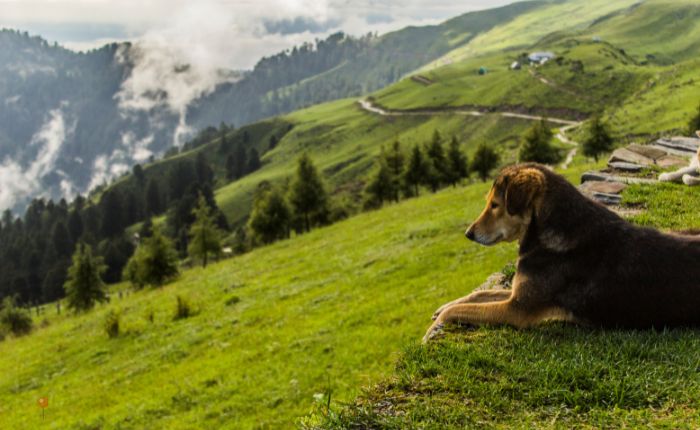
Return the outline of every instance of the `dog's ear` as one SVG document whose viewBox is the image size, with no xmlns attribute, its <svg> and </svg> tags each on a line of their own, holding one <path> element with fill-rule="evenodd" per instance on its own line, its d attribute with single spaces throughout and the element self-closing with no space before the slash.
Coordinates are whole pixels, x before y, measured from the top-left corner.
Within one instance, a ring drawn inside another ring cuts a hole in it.
<svg viewBox="0 0 700 430">
<path fill-rule="evenodd" d="M 513 173 L 504 179 L 505 187 L 504 197 L 506 209 L 509 215 L 522 215 L 530 208 L 537 196 L 542 193 L 545 183 L 545 178 L 542 172 L 534 168 L 525 168 Z"/>
</svg>

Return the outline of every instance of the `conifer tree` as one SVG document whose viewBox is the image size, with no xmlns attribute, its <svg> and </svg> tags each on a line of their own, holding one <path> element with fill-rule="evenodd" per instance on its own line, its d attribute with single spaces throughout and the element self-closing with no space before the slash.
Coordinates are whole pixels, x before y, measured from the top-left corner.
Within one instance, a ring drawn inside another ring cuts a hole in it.
<svg viewBox="0 0 700 430">
<path fill-rule="evenodd" d="M 104 283 L 101 277 L 107 268 L 103 263 L 101 258 L 93 255 L 91 247 L 83 243 L 79 243 L 72 258 L 72 264 L 68 271 L 68 278 L 64 286 L 65 291 L 68 303 L 68 307 L 78 312 L 90 310 L 96 303 L 106 301 L 107 299 L 104 289 Z"/>
<path fill-rule="evenodd" d="M 365 193 L 367 196 L 366 207 L 378 207 L 382 205 L 384 201 L 395 199 L 398 192 L 398 184 L 392 171 L 383 152 L 377 160 L 378 167 L 370 179 L 365 188 Z"/>
<path fill-rule="evenodd" d="M 248 222 L 248 226 L 256 240 L 267 245 L 277 240 L 283 239 L 289 236 L 291 217 L 290 209 L 282 193 L 275 187 L 260 187 L 256 193 L 253 208 L 250 218 Z"/>
<path fill-rule="evenodd" d="M 200 151 L 197 155 L 195 162 L 195 170 L 197 181 L 201 184 L 211 184 L 214 179 L 214 173 L 209 164 L 204 153 Z"/>
<path fill-rule="evenodd" d="M 71 211 L 68 220 L 68 229 L 73 243 L 77 242 L 83 234 L 84 226 L 81 213 L 79 209 L 75 209 Z"/>
<path fill-rule="evenodd" d="M 524 137 L 524 141 L 519 152 L 519 162 L 534 162 L 546 164 L 550 164 L 556 162 L 559 158 L 558 151 L 550 144 L 553 137 L 552 131 L 547 126 L 544 118 L 534 124 L 526 133 Z"/>
<path fill-rule="evenodd" d="M 425 160 L 422 152 L 419 146 L 417 145 L 413 147 L 404 175 L 404 183 L 413 196 L 419 196 L 419 187 L 423 182 L 424 184 L 427 171 Z"/>
<path fill-rule="evenodd" d="M 247 173 L 251 173 L 257 171 L 261 167 L 261 163 L 258 151 L 254 148 L 250 148 L 248 154 L 247 169 Z"/>
<path fill-rule="evenodd" d="M 148 182 L 146 189 L 146 197 L 145 201 L 146 211 L 146 216 L 151 217 L 160 214 L 163 210 L 163 206 L 161 200 L 160 190 L 157 181 L 151 178 Z"/>
<path fill-rule="evenodd" d="M 454 186 L 462 179 L 468 177 L 468 167 L 467 169 L 468 161 L 466 155 L 461 151 L 459 143 L 455 135 L 453 137 L 450 143 L 447 155 L 447 181 Z"/>
<path fill-rule="evenodd" d="M 159 286 L 172 279 L 179 274 L 177 254 L 172 241 L 163 235 L 159 228 L 154 227 L 152 236 L 148 238 L 143 239 L 124 269 L 123 277 L 128 280 L 135 286 L 140 288 L 147 285 Z"/>
<path fill-rule="evenodd" d="M 292 181 L 289 191 L 288 199 L 290 203 L 295 217 L 301 221 L 304 231 L 310 231 L 313 223 L 324 223 L 328 213 L 328 200 L 324 185 L 315 167 L 307 154 L 303 154 L 299 159 L 296 173 Z"/>
<path fill-rule="evenodd" d="M 589 125 L 587 135 L 582 143 L 583 149 L 583 154 L 588 157 L 593 157 L 597 162 L 600 155 L 611 150 L 613 145 L 613 140 L 608 131 L 607 126 L 597 114 L 592 119 Z"/>
<path fill-rule="evenodd" d="M 431 140 L 426 149 L 426 167 L 427 165 L 425 180 L 425 184 L 435 193 L 446 180 L 447 172 L 447 165 L 441 136 L 436 129 Z"/>
<path fill-rule="evenodd" d="M 216 257 L 220 256 L 221 252 L 221 244 L 220 240 L 222 235 L 221 231 L 217 228 L 212 211 L 203 195 L 199 194 L 197 205 L 193 212 L 195 219 L 189 230 L 189 237 L 188 252 L 191 257 L 200 259 L 202 263 L 202 267 L 206 267 L 208 260 L 210 254 Z"/>
<path fill-rule="evenodd" d="M 391 176 L 391 180 L 392 198 L 397 202 L 399 201 L 399 197 L 401 186 L 401 182 L 404 169 L 405 159 L 403 152 L 401 150 L 401 144 L 397 139 L 392 145 L 391 149 L 385 154 L 385 158 L 387 167 Z"/>
<path fill-rule="evenodd" d="M 106 191 L 100 201 L 100 207 L 101 217 L 100 228 L 102 237 L 109 238 L 119 235 L 123 230 L 124 226 L 123 222 L 124 220 L 123 212 L 124 208 L 121 194 L 116 190 Z"/>
<path fill-rule="evenodd" d="M 496 168 L 499 162 L 499 156 L 495 150 L 486 144 L 482 143 L 477 149 L 471 162 L 470 170 L 477 173 L 482 181 L 486 181 L 488 178 L 491 171 Z"/>
</svg>

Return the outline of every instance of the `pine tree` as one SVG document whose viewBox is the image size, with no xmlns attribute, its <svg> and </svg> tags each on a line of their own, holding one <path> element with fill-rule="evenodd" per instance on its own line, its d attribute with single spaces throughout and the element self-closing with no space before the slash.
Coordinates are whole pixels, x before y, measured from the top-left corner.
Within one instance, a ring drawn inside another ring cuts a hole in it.
<svg viewBox="0 0 700 430">
<path fill-rule="evenodd" d="M 468 177 L 468 171 L 467 167 L 468 163 L 467 157 L 463 153 L 460 148 L 460 146 L 456 136 L 453 136 L 449 146 L 447 157 L 447 181 L 454 186 L 462 179 Z"/>
<path fill-rule="evenodd" d="M 68 257 L 71 255 L 73 246 L 70 235 L 65 225 L 62 221 L 59 221 L 54 224 L 51 235 L 51 242 L 54 247 L 59 258 L 64 257 Z"/>
<path fill-rule="evenodd" d="M 557 150 L 550 144 L 553 137 L 552 131 L 547 126 L 544 118 L 534 124 L 526 133 L 524 137 L 524 142 L 521 147 L 519 153 L 519 162 L 534 162 L 546 164 L 550 164 L 555 162 L 560 158 Z"/>
<path fill-rule="evenodd" d="M 231 179 L 239 179 L 246 175 L 246 168 L 247 156 L 244 144 L 239 143 L 235 146 L 232 158 Z"/>
<path fill-rule="evenodd" d="M 200 151 L 197 155 L 195 162 L 195 171 L 198 182 L 202 184 L 211 184 L 214 179 L 214 173 L 209 164 L 204 153 Z"/>
<path fill-rule="evenodd" d="M 700 104 L 699 104 L 696 112 L 693 116 L 689 122 L 688 127 L 688 134 L 691 136 L 695 137 L 697 131 L 700 131 Z"/>
<path fill-rule="evenodd" d="M 248 222 L 248 226 L 256 240 L 264 244 L 268 244 L 281 239 L 287 238 L 289 235 L 291 216 L 289 207 L 282 193 L 276 187 L 268 187 L 260 186 L 256 194 L 250 218 Z"/>
<path fill-rule="evenodd" d="M 247 169 L 247 173 L 251 173 L 257 171 L 261 167 L 261 163 L 260 158 L 258 152 L 255 148 L 250 148 L 248 154 Z"/>
<path fill-rule="evenodd" d="M 278 138 L 274 135 L 273 135 L 269 137 L 268 150 L 271 150 L 275 148 L 278 144 Z"/>
<path fill-rule="evenodd" d="M 588 157 L 593 157 L 597 162 L 600 155 L 611 150 L 613 145 L 613 140 L 608 131 L 607 126 L 597 114 L 591 120 L 586 137 L 582 143 L 583 149 L 583 154 Z"/>
<path fill-rule="evenodd" d="M 139 288 L 148 285 L 160 286 L 177 276 L 179 272 L 177 254 L 172 241 L 163 235 L 159 228 L 154 227 L 152 236 L 142 240 L 136 251 L 127 264 L 124 269 L 123 277 L 128 280 L 135 286 Z"/>
<path fill-rule="evenodd" d="M 499 157 L 495 150 L 486 144 L 482 143 L 477 149 L 473 157 L 470 168 L 471 171 L 476 172 L 482 181 L 486 181 L 488 178 L 491 171 L 496 168 L 499 162 Z"/>
<path fill-rule="evenodd" d="M 443 147 L 442 144 L 442 139 L 438 131 L 435 130 L 433 137 L 426 149 L 426 167 L 427 165 L 425 180 L 425 184 L 430 187 L 433 192 L 436 192 L 442 184 L 446 182 L 447 172 L 447 165 Z"/>
<path fill-rule="evenodd" d="M 404 181 L 408 189 L 415 196 L 419 196 L 419 186 L 425 182 L 427 168 L 423 154 L 419 146 L 414 146 L 412 150 L 406 170 L 404 174 Z"/>
<path fill-rule="evenodd" d="M 68 220 L 68 229 L 71 236 L 72 242 L 75 243 L 79 240 L 83 233 L 84 226 L 80 210 L 76 209 L 70 212 Z"/>
<path fill-rule="evenodd" d="M 98 302 L 103 302 L 107 300 L 104 290 L 104 283 L 101 277 L 107 268 L 103 263 L 101 258 L 93 256 L 92 250 L 90 246 L 80 243 L 77 247 L 72 259 L 72 264 L 68 271 L 68 278 L 64 286 L 65 291 L 69 307 L 75 311 L 86 311 L 92 308 Z"/>
<path fill-rule="evenodd" d="M 124 225 L 124 211 L 122 197 L 120 193 L 116 190 L 106 191 L 100 201 L 100 207 L 101 217 L 100 228 L 102 236 L 108 238 L 119 235 L 123 231 Z"/>
<path fill-rule="evenodd" d="M 140 186 L 144 183 L 145 179 L 145 176 L 144 171 L 141 165 L 139 164 L 134 165 L 134 166 L 132 170 L 134 176 L 137 180 L 137 181 Z"/>
<path fill-rule="evenodd" d="M 392 198 L 398 203 L 401 186 L 401 182 L 404 169 L 405 159 L 403 152 L 401 150 L 401 144 L 397 139 L 392 145 L 391 150 L 385 154 L 386 165 L 391 175 Z"/>
<path fill-rule="evenodd" d="M 151 217 L 160 214 L 163 210 L 163 206 L 161 200 L 160 190 L 157 181 L 151 178 L 148 182 L 146 189 L 146 197 L 145 202 L 146 212 L 146 216 Z"/>
<path fill-rule="evenodd" d="M 367 199 L 364 206 L 368 208 L 380 207 L 384 202 L 395 198 L 398 193 L 397 183 L 392 171 L 382 150 L 382 154 L 377 159 L 378 168 L 370 179 L 365 188 L 365 192 Z"/>
<path fill-rule="evenodd" d="M 189 239 L 188 252 L 191 257 L 200 259 L 202 263 L 202 267 L 206 267 L 210 253 L 217 257 L 221 255 L 221 246 L 220 239 L 222 234 L 215 224 L 212 212 L 203 195 L 199 194 L 197 206 L 193 212 L 195 219 L 189 231 Z"/>
<path fill-rule="evenodd" d="M 299 159 L 296 174 L 292 181 L 289 191 L 289 199 L 294 215 L 302 222 L 304 231 L 310 231 L 313 222 L 324 222 L 328 212 L 328 198 L 322 181 L 315 167 L 307 154 L 303 154 Z"/>
</svg>

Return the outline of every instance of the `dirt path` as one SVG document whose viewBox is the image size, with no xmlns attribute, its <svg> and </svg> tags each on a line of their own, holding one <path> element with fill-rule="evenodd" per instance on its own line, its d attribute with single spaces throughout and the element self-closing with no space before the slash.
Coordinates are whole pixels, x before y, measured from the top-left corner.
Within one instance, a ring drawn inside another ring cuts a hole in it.
<svg viewBox="0 0 700 430">
<path fill-rule="evenodd" d="M 565 126 L 560 128 L 555 137 L 562 142 L 573 147 L 567 154 L 565 161 L 559 166 L 563 169 L 567 169 L 572 161 L 577 152 L 578 147 L 578 143 L 567 138 L 565 134 L 568 131 L 580 127 L 583 122 L 574 121 L 558 118 L 545 117 L 534 115 L 530 115 L 511 112 L 495 112 L 487 114 L 479 111 L 461 110 L 425 109 L 410 111 L 404 111 L 386 110 L 373 104 L 370 100 L 362 99 L 358 101 L 361 108 L 368 112 L 382 116 L 425 116 L 448 115 L 457 115 L 479 117 L 490 114 L 510 118 L 514 118 L 535 121 L 539 121 L 545 119 L 549 122 Z"/>
</svg>

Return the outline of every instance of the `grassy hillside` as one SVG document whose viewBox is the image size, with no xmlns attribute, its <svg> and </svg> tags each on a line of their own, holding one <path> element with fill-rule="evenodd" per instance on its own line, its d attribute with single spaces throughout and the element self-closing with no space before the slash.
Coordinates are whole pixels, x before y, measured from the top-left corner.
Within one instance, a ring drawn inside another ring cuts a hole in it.
<svg viewBox="0 0 700 430">
<path fill-rule="evenodd" d="M 659 331 L 599 330 L 551 324 L 546 326 L 521 331 L 509 328 L 450 329 L 445 338 L 424 347 L 414 343 L 407 344 L 397 359 L 392 376 L 368 386 L 358 398 L 348 404 L 333 405 L 329 412 L 324 405 L 319 405 L 316 414 L 304 422 L 310 428 L 457 429 L 479 427 L 513 428 L 689 428 L 700 419 L 700 381 L 697 374 L 700 363 L 700 335 L 697 330 L 683 329 Z M 700 228 L 700 201 L 695 190 L 679 184 L 633 186 L 624 191 L 624 204 L 646 210 L 634 217 L 633 222 L 665 229 Z"/>
<path fill-rule="evenodd" d="M 315 394 L 332 390 L 333 399 L 350 400 L 360 387 L 390 370 L 391 357 L 400 345 L 419 339 L 434 308 L 451 298 L 469 291 L 514 257 L 514 247 L 483 248 L 467 242 L 462 233 L 467 223 L 479 213 L 489 184 L 478 184 L 406 201 L 212 266 L 185 272 L 179 281 L 163 288 L 131 294 L 80 316 L 56 315 L 52 306 L 37 321 L 39 328 L 28 337 L 0 341 L 0 429 L 52 428 L 56 429 L 231 428 L 290 428 L 295 419 L 312 410 Z M 124 335 L 110 341 L 102 328 L 105 314 L 112 309 L 121 313 Z M 186 297 L 200 310 L 197 316 L 173 322 L 177 294 Z M 51 403 L 43 422 L 36 399 L 47 394 Z"/>
</svg>

